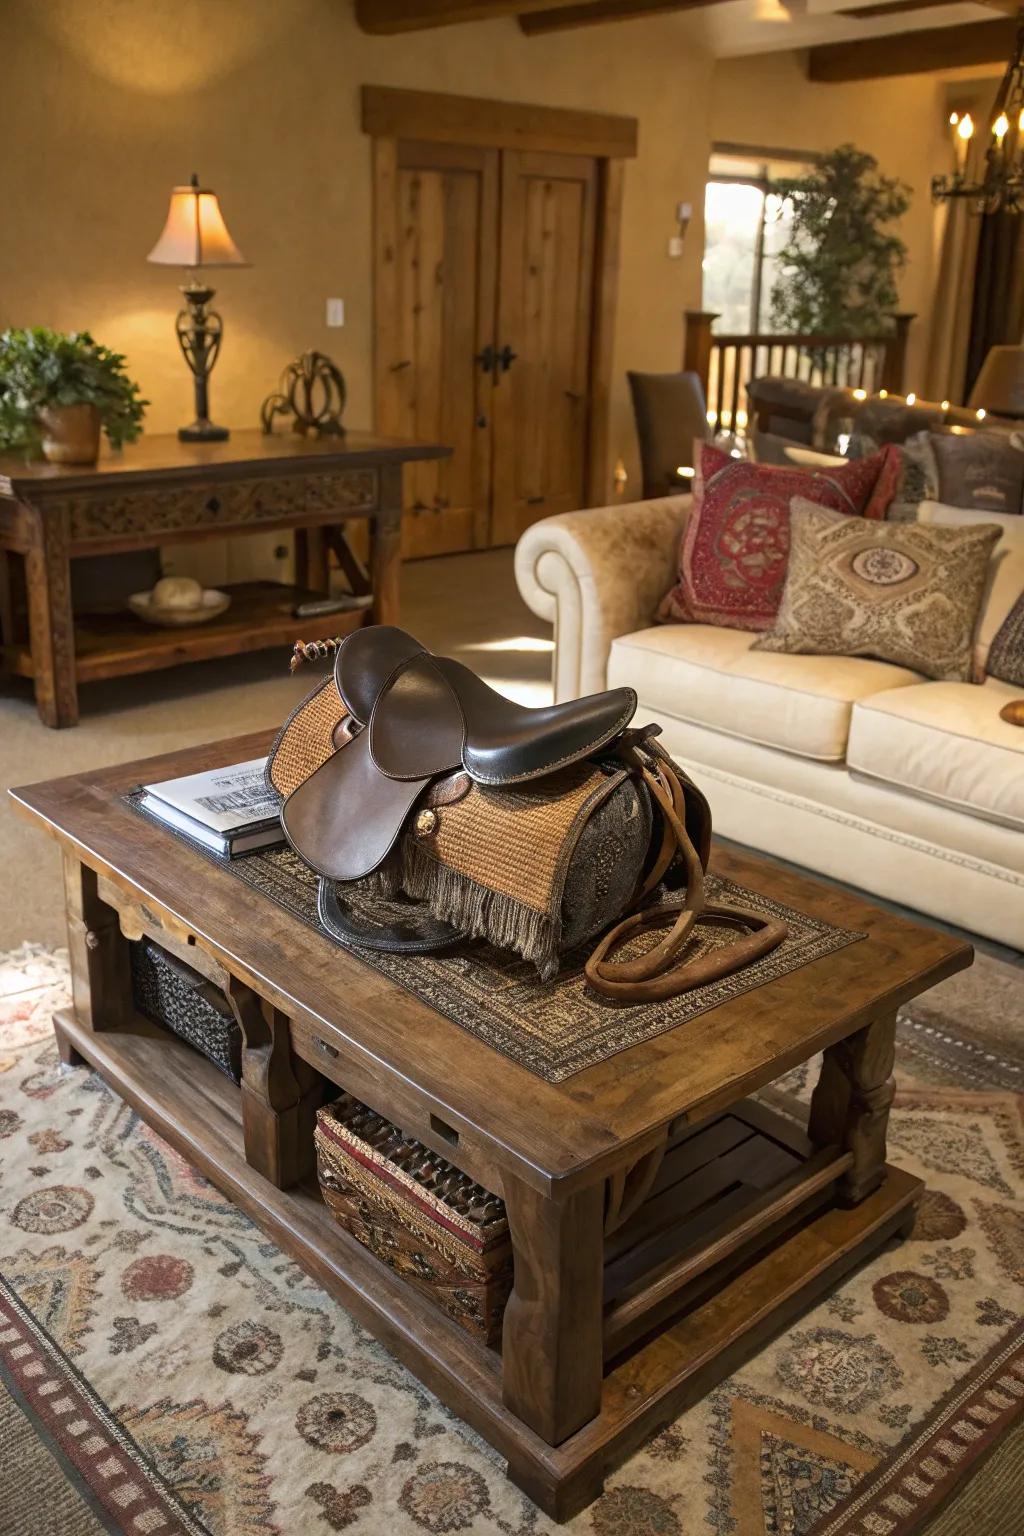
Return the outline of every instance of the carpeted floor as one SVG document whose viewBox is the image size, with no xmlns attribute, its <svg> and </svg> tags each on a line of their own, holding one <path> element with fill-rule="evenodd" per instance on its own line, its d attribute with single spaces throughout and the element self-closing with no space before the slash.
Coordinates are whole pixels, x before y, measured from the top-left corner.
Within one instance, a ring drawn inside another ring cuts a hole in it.
<svg viewBox="0 0 1024 1536">
<path fill-rule="evenodd" d="M 60 1500 L 78 1498 L 82 1521 L 96 1521 L 75 1479 L 84 1478 L 112 1530 L 242 1536 L 349 1531 L 358 1536 L 469 1532 L 476 1536 L 543 1536 L 557 1529 L 505 1481 L 495 1456 L 86 1069 L 58 1067 L 48 1018 L 67 990 L 62 958 L 30 946 L 0 960 L 0 1364 L 60 1442 L 66 1464 L 80 1467 L 61 1494 L 58 1464 L 15 1427 L 19 1476 L 22 1530 L 36 1536 Z M 962 1489 L 934 1527 L 937 1536 L 1006 1532 L 1005 1503 L 1020 1487 L 1019 1439 L 999 1440 L 1024 1405 L 1024 1137 L 1021 1114 L 1024 1047 L 1008 1025 L 1021 1015 L 1024 972 L 985 955 L 970 974 L 940 988 L 901 1019 L 890 1157 L 925 1177 L 929 1191 L 912 1238 L 889 1248 L 611 1476 L 604 1496 L 563 1530 L 595 1536 L 907 1536 L 924 1525 L 956 1480 Z M 802 1114 L 811 1076 L 801 1068 L 768 1091 L 778 1108 Z M 62 1536 L 85 1536 L 70 1504 Z"/>
<path fill-rule="evenodd" d="M 81 691 L 82 722 L 74 729 L 54 733 L 39 724 L 28 683 L 0 676 L 0 862 L 7 892 L 17 890 L 17 901 L 0 899 L 0 952 L 26 940 L 62 944 L 64 931 L 58 852 L 11 812 L 4 790 L 12 785 L 147 756 L 280 723 L 310 685 L 306 675 L 289 676 L 287 651 L 274 650 L 85 686 Z M 511 549 L 410 563 L 402 571 L 403 624 L 433 649 L 457 656 L 524 703 L 544 703 L 550 698 L 550 631 L 523 604 L 514 583 Z"/>
</svg>

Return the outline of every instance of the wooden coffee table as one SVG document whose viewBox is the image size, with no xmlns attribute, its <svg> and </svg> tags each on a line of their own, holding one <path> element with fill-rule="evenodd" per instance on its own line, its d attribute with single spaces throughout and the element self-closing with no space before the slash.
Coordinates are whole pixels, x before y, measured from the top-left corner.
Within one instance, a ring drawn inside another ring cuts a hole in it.
<svg viewBox="0 0 1024 1536">
<path fill-rule="evenodd" d="M 921 1181 L 885 1163 L 896 1008 L 973 960 L 971 946 L 755 857 L 719 849 L 713 863 L 719 873 L 867 937 L 553 1085 L 502 1056 L 129 808 L 120 797 L 135 785 L 257 756 L 269 748 L 270 732 L 12 791 L 18 807 L 57 840 L 63 851 L 74 1003 L 54 1019 L 62 1058 L 88 1062 L 159 1132 L 291 1254 L 425 1383 L 507 1457 L 509 1476 L 555 1519 L 565 1519 L 598 1495 L 608 1468 L 704 1393 L 912 1219 Z M 516 1271 L 500 1352 L 480 1344 L 332 1223 L 313 1176 L 314 1110 L 333 1084 L 342 1086 L 506 1200 Z M 241 1089 L 189 1047 L 135 1014 L 128 971 L 128 942 L 146 934 L 222 987 L 245 1035 Z M 807 1132 L 745 1097 L 824 1049 Z"/>
</svg>

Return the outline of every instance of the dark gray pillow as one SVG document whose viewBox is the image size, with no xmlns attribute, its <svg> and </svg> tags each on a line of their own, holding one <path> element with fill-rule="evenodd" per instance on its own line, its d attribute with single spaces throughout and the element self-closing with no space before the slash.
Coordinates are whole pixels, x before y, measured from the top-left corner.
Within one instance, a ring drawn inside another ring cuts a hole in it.
<svg viewBox="0 0 1024 1536">
<path fill-rule="evenodd" d="M 945 504 L 984 511 L 1020 514 L 1024 505 L 1024 452 L 1000 432 L 983 431 L 966 434 L 931 433 L 931 440 L 938 468 L 938 499 Z"/>
<path fill-rule="evenodd" d="M 986 667 L 988 674 L 1002 681 L 1024 687 L 1024 592 L 1023 592 L 998 630 L 989 650 Z"/>
</svg>

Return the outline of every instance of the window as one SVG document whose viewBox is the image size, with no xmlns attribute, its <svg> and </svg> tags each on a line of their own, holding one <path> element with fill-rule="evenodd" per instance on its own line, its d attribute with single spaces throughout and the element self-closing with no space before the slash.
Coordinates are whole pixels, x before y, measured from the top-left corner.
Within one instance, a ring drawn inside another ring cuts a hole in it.
<svg viewBox="0 0 1024 1536">
<path fill-rule="evenodd" d="M 703 308 L 721 316 L 714 327 L 719 334 L 756 334 L 768 330 L 772 288 L 779 254 L 787 240 L 789 227 L 788 206 L 768 191 L 772 179 L 800 175 L 814 162 L 811 154 L 716 149 L 711 156 L 705 198 L 705 251 L 703 263 Z"/>
</svg>

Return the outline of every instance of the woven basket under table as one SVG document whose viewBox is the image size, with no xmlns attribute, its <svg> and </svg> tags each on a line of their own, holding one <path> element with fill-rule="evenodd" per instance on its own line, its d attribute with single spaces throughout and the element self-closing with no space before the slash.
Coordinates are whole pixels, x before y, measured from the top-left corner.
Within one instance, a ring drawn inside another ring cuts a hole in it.
<svg viewBox="0 0 1024 1536">
<path fill-rule="evenodd" d="M 511 1241 L 503 1202 L 355 1099 L 348 1094 L 318 1111 L 315 1136 L 319 1182 L 325 1202 L 340 1225 L 394 1271 L 466 1329 L 491 1344 L 497 1342 L 513 1276 Z"/>
</svg>

